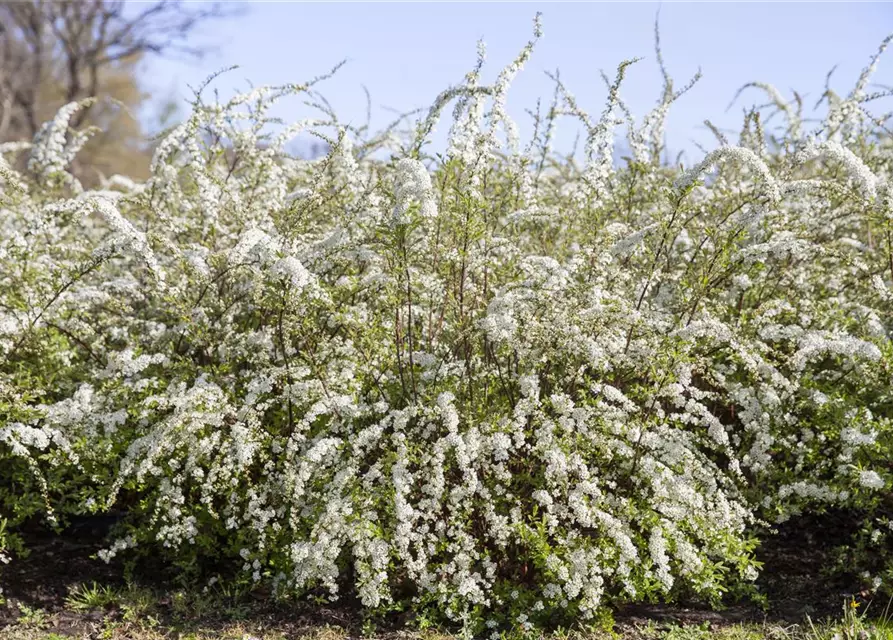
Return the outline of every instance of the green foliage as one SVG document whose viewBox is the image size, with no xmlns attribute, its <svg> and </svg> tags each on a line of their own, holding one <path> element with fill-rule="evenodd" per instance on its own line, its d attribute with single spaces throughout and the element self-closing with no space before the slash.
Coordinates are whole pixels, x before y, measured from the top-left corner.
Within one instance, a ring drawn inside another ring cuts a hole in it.
<svg viewBox="0 0 893 640">
<path fill-rule="evenodd" d="M 865 86 L 877 55 L 848 97 L 829 96 L 828 117 L 808 135 L 799 108 L 775 101 L 787 122 L 769 135 L 755 109 L 748 112 L 737 147 L 724 141 L 693 168 L 661 164 L 665 112 L 698 78 L 676 92 L 668 75 L 657 107 L 637 126 L 618 93 L 631 61 L 621 64 L 600 119 L 591 119 L 557 78 L 553 102 L 524 150 L 504 109 L 507 89 L 541 33 L 538 18 L 534 38 L 488 87 L 479 85 L 480 65 L 413 124 L 402 118 L 380 135 L 340 123 L 323 102 L 320 117 L 278 133 L 266 110 L 285 96 L 308 94 L 314 84 L 259 88 L 220 104 L 197 94 L 190 116 L 160 141 L 145 184 L 117 176 L 88 191 L 66 170 L 91 131 L 70 131 L 68 120 L 88 103 L 67 104 L 27 147 L 3 146 L 0 158 L 28 150 L 28 172 L 0 172 L 0 267 L 0 516 L 12 532 L 44 515 L 63 533 L 73 517 L 123 513 L 99 557 L 152 558 L 177 569 L 184 587 L 213 586 L 229 618 L 245 615 L 243 593 L 263 583 L 277 596 L 324 601 L 355 597 L 365 608 L 369 634 L 380 617 L 397 612 L 415 612 L 425 626 L 458 625 L 465 635 L 520 637 L 583 620 L 609 633 L 611 605 L 697 596 L 718 607 L 730 597 L 757 596 L 755 552 L 763 525 L 832 506 L 848 509 L 863 524 L 844 562 L 864 573 L 866 590 L 889 588 L 893 561 L 888 544 L 893 443 L 893 140 L 864 112 Z M 148 601 L 93 585 L 71 593 L 72 608 L 120 607 L 137 617 Z M 553 128 L 564 117 L 578 121 L 585 135 L 584 164 L 551 151 Z M 289 136 L 305 128 L 327 142 L 331 152 L 314 162 L 293 158 L 283 151 Z M 428 155 L 426 138 L 448 103 L 455 103 L 447 151 Z M 612 162 L 617 112 L 626 114 L 631 154 L 622 168 Z"/>
</svg>

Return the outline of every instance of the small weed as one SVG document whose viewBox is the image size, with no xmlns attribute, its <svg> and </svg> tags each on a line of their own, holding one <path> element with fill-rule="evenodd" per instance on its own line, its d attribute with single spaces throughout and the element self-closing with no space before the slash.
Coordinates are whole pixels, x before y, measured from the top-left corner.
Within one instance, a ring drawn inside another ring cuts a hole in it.
<svg viewBox="0 0 893 640">
<path fill-rule="evenodd" d="M 22 626 L 39 629 L 45 627 L 47 623 L 47 613 L 38 607 L 32 607 L 20 602 L 17 604 L 20 614 L 17 621 Z"/>
<path fill-rule="evenodd" d="M 373 620 L 369 616 L 363 621 L 362 628 L 362 637 L 367 638 L 373 638 L 375 634 L 377 626 Z"/>
<path fill-rule="evenodd" d="M 867 614 L 871 603 L 861 611 L 861 604 L 854 598 L 850 598 L 844 603 L 842 620 L 818 625 L 814 624 L 812 620 L 807 619 L 809 633 L 808 640 L 893 640 L 893 620 L 890 616 L 890 602 L 879 618 L 873 618 Z"/>
<path fill-rule="evenodd" d="M 130 586 L 121 594 L 120 601 L 120 607 L 123 614 L 123 619 L 128 622 L 136 622 L 142 619 L 150 623 L 155 623 L 150 626 L 157 626 L 157 621 L 150 615 L 155 609 L 157 604 L 155 594 L 150 590 L 134 586 Z"/>
<path fill-rule="evenodd" d="M 339 627 L 326 624 L 313 634 L 313 640 L 344 640 L 348 637 L 345 631 Z"/>
<path fill-rule="evenodd" d="M 71 590 L 65 601 L 68 608 L 74 611 L 86 611 L 105 608 L 110 605 L 115 604 L 119 601 L 119 594 L 113 587 L 105 585 L 100 585 L 94 582 L 89 585 L 78 585 Z"/>
<path fill-rule="evenodd" d="M 709 622 L 704 622 L 697 625 L 675 626 L 667 630 L 663 636 L 663 640 L 710 640 L 712 635 Z"/>
</svg>

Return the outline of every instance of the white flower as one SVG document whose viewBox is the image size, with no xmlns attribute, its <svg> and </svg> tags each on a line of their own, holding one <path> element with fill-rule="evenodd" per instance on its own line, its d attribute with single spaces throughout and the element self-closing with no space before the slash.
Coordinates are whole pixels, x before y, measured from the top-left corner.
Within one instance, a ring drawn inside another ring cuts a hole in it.
<svg viewBox="0 0 893 640">
<path fill-rule="evenodd" d="M 292 256 L 288 256 L 277 261 L 271 268 L 271 272 L 286 279 L 295 290 L 300 291 L 313 281 L 313 277 L 298 259 Z"/>
<path fill-rule="evenodd" d="M 409 223 L 409 208 L 414 204 L 419 205 L 419 215 L 424 219 L 429 219 L 437 216 L 437 210 L 434 198 L 430 176 L 427 169 L 420 161 L 410 158 L 403 158 L 396 163 L 395 190 L 396 204 L 393 215 L 394 223 L 400 225 Z"/>
<path fill-rule="evenodd" d="M 883 489 L 885 485 L 885 482 L 881 476 L 876 472 L 872 470 L 865 471 L 860 471 L 859 476 L 859 483 L 864 487 L 871 489 Z"/>
</svg>

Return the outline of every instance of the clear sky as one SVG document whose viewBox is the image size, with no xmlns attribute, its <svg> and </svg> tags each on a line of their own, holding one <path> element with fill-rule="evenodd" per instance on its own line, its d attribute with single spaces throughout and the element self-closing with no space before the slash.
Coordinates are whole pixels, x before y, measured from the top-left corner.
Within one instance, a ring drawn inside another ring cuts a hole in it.
<svg viewBox="0 0 893 640">
<path fill-rule="evenodd" d="M 671 151 L 686 150 L 689 162 L 701 156 L 692 141 L 715 147 L 712 135 L 701 125 L 706 117 L 719 126 L 738 129 L 743 107 L 766 102 L 757 90 L 748 90 L 730 111 L 725 110 L 740 85 L 757 80 L 774 84 L 788 97 L 792 88 L 806 95 L 809 110 L 821 94 L 827 72 L 837 64 L 831 87 L 846 94 L 883 38 L 893 31 L 893 3 L 672 2 L 578 3 L 538 2 L 495 3 L 249 2 L 240 17 L 215 24 L 196 40 L 214 44 L 217 48 L 198 62 L 155 60 L 145 63 L 146 88 L 156 97 L 189 96 L 186 84 L 196 85 L 211 72 L 233 65 L 240 66 L 214 82 L 224 96 L 251 86 L 306 81 L 346 58 L 349 63 L 319 88 L 343 120 L 363 124 L 366 107 L 362 84 L 369 88 L 373 103 L 373 127 L 391 121 L 389 108 L 403 111 L 429 106 L 440 90 L 461 81 L 476 60 L 476 41 L 483 38 L 488 48 L 483 81 L 490 82 L 530 38 L 534 13 L 542 11 L 544 36 L 508 94 L 509 113 L 519 124 L 522 136 L 531 129 L 524 109 L 533 108 L 539 96 L 546 104 L 554 87 L 543 71 L 560 69 L 562 79 L 584 109 L 598 117 L 607 93 L 598 69 L 613 77 L 618 62 L 631 57 L 645 58 L 630 69 L 620 94 L 640 119 L 660 97 L 661 77 L 654 55 L 653 24 L 659 6 L 663 57 L 677 87 L 683 86 L 700 67 L 704 77 L 670 109 L 667 137 Z M 290 121 L 310 114 L 296 99 L 277 108 L 273 114 Z M 872 82 L 893 85 L 893 54 L 889 51 Z M 569 150 L 576 130 L 569 120 L 557 142 L 560 148 Z M 439 127 L 434 143 L 445 140 L 446 120 Z M 884 112 L 893 110 L 893 98 L 881 105 Z"/>
</svg>

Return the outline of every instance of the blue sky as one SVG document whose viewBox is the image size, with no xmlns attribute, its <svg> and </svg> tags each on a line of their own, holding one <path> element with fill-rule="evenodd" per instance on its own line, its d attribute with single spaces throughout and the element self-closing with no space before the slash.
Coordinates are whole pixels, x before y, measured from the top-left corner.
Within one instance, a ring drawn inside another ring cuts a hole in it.
<svg viewBox="0 0 893 640">
<path fill-rule="evenodd" d="M 403 111 L 428 106 L 441 90 L 460 81 L 475 62 L 477 40 L 482 38 L 488 45 L 484 81 L 489 83 L 530 38 L 534 13 L 542 11 L 544 36 L 508 94 L 509 113 L 519 124 L 522 137 L 532 129 L 524 109 L 533 108 L 539 96 L 546 104 L 554 87 L 543 71 L 560 69 L 562 79 L 584 109 L 596 116 L 601 112 L 607 92 L 598 72 L 603 68 L 612 78 L 618 62 L 631 57 L 645 58 L 630 69 L 620 94 L 639 118 L 652 107 L 660 94 L 661 78 L 654 54 L 653 23 L 659 6 L 663 57 L 677 87 L 683 86 L 700 67 L 704 78 L 670 109 L 667 137 L 671 151 L 686 150 L 689 162 L 701 156 L 693 140 L 711 148 L 715 142 L 702 123 L 706 117 L 718 126 L 738 129 L 744 106 L 765 102 L 757 90 L 748 90 L 730 111 L 725 110 L 740 85 L 755 79 L 776 85 L 788 97 L 792 88 L 807 96 L 810 110 L 821 93 L 827 72 L 837 64 L 831 86 L 847 93 L 883 38 L 893 31 L 893 3 L 784 3 L 780 2 L 698 3 L 568 3 L 546 2 L 488 3 L 335 3 L 249 2 L 243 15 L 208 28 L 195 40 L 215 45 L 215 50 L 199 61 L 153 60 L 145 63 L 145 87 L 157 98 L 190 96 L 187 84 L 198 85 L 210 72 L 233 65 L 240 65 L 214 82 L 223 97 L 248 86 L 302 81 L 321 74 L 346 57 L 348 64 L 319 88 L 344 121 L 363 124 L 366 106 L 363 84 L 371 91 L 374 128 L 393 119 L 389 108 Z M 297 99 L 277 107 L 273 114 L 292 121 L 311 114 Z M 887 52 L 873 81 L 893 86 L 893 52 Z M 558 148 L 570 150 L 576 128 L 567 120 L 557 139 Z M 443 120 L 434 139 L 441 144 L 449 124 Z M 880 106 L 886 111 L 893 109 L 893 99 Z M 149 108 L 145 117 L 151 128 L 153 110 Z"/>
</svg>

